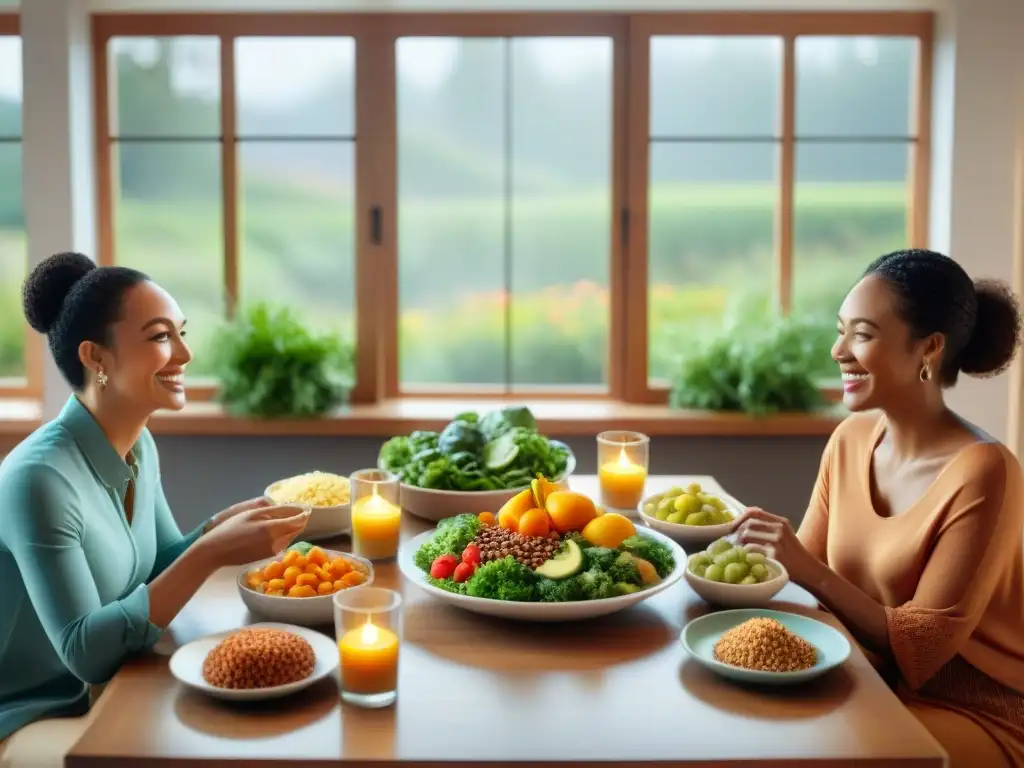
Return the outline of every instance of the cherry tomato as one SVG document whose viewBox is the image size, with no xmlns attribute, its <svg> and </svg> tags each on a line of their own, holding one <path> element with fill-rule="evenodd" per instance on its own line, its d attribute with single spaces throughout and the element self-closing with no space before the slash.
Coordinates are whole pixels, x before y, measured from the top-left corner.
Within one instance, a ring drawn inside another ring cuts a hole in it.
<svg viewBox="0 0 1024 768">
<path fill-rule="evenodd" d="M 458 564 L 458 560 L 453 554 L 444 554 L 436 557 L 431 566 L 430 574 L 433 578 L 440 579 L 445 579 L 451 577 Z"/>
<path fill-rule="evenodd" d="M 475 566 L 471 563 L 463 562 L 456 567 L 454 571 L 453 580 L 456 582 L 464 582 L 472 575 L 475 570 Z"/>
<path fill-rule="evenodd" d="M 471 564 L 475 566 L 480 564 L 481 560 L 481 550 L 476 544 L 468 544 L 465 548 L 462 554 L 462 562 Z"/>
</svg>

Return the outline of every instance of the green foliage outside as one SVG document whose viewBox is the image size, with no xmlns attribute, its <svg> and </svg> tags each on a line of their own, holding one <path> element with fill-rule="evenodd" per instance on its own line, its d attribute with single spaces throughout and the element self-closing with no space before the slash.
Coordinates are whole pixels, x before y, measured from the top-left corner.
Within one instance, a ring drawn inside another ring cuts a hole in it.
<svg viewBox="0 0 1024 768">
<path fill-rule="evenodd" d="M 651 375 L 669 380 L 678 371 L 677 360 L 690 344 L 703 344 L 728 324 L 763 325 L 772 316 L 774 279 L 770 240 L 763 235 L 763 221 L 771 221 L 774 189 L 671 188 L 652 191 L 651 274 L 659 279 L 648 291 Z M 531 233 L 531 247 L 515 254 L 516 292 L 509 311 L 511 348 L 509 378 L 520 385 L 599 384 L 607 381 L 608 307 L 606 241 L 608 214 L 596 197 L 564 198 L 519 206 L 519 227 Z M 452 255 L 445 246 L 469 239 L 465 232 L 485 231 L 501 209 L 491 201 L 408 204 L 404 212 L 400 242 L 402 292 L 428 298 L 402 312 L 400 327 L 402 380 L 426 384 L 461 383 L 499 384 L 505 381 L 505 293 L 486 280 L 472 251 Z M 352 241 L 352 214 L 298 193 L 285 205 L 286 190 L 247 211 L 244 229 L 243 304 L 265 299 L 290 306 L 317 329 L 337 331 L 354 339 L 350 250 L 335 245 Z M 797 200 L 795 280 L 796 309 L 817 319 L 816 358 L 823 376 L 835 372 L 828 352 L 834 338 L 834 317 L 841 300 L 865 265 L 882 251 L 900 246 L 905 240 L 903 190 L 899 185 L 849 186 L 822 188 Z M 213 372 L 210 344 L 222 311 L 219 212 L 198 204 L 144 204 L 128 201 L 118 211 L 119 250 L 169 288 L 190 318 L 190 341 L 197 355 L 192 370 L 199 374 Z M 21 370 L 24 336 L 17 293 L 20 276 L 4 280 L 0 309 L 0 375 L 15 375 Z M 605 251 L 594 248 L 605 236 Z"/>
</svg>

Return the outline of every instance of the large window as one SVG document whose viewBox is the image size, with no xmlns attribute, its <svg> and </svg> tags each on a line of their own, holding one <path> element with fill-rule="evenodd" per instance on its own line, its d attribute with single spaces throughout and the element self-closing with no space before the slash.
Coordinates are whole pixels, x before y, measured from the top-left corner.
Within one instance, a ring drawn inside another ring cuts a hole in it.
<svg viewBox="0 0 1024 768">
<path fill-rule="evenodd" d="M 258 299 L 290 304 L 316 328 L 337 330 L 357 344 L 357 400 L 368 401 L 414 393 L 594 397 L 660 402 L 681 350 L 732 324 L 760 324 L 775 312 L 807 314 L 822 325 L 822 373 L 831 372 L 827 348 L 840 298 L 871 259 L 890 248 L 924 244 L 931 18 L 930 14 L 558 14 L 96 16 L 95 24 L 101 80 L 98 95 L 102 261 L 140 266 L 173 291 L 188 315 L 198 371 L 208 370 L 209 335 L 240 306 Z"/>
<path fill-rule="evenodd" d="M 28 388 L 27 341 L 26 327 L 21 312 L 19 293 L 27 268 L 24 214 L 22 199 L 22 56 L 16 16 L 0 14 L 0 390 L 7 394 L 19 394 Z"/>
</svg>

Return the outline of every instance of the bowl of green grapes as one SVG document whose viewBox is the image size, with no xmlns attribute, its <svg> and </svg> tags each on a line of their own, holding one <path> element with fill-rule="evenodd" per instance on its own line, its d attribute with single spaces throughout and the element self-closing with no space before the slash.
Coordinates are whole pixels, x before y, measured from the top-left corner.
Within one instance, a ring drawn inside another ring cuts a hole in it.
<svg viewBox="0 0 1024 768">
<path fill-rule="evenodd" d="M 649 527 L 684 545 L 704 546 L 732 532 L 741 505 L 731 498 L 718 496 L 707 492 L 697 483 L 692 483 L 685 488 L 675 486 L 661 493 L 647 497 L 641 502 L 639 513 L 642 521 Z"/>
<path fill-rule="evenodd" d="M 685 573 L 685 580 L 697 594 L 708 603 L 719 606 L 739 608 L 760 607 L 767 605 L 789 580 L 788 573 L 782 564 L 758 552 L 734 544 L 723 537 L 713 542 L 704 550 L 689 556 Z"/>
</svg>

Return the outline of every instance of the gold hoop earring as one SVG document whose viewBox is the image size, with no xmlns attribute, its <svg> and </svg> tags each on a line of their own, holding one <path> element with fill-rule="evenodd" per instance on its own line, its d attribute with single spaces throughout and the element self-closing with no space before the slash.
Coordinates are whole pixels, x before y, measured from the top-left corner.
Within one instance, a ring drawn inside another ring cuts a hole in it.
<svg viewBox="0 0 1024 768">
<path fill-rule="evenodd" d="M 929 381 L 931 378 L 931 372 L 929 367 L 927 363 L 923 363 L 919 375 L 920 381 L 925 382 Z"/>
<path fill-rule="evenodd" d="M 105 389 L 107 385 L 109 380 L 107 374 L 101 367 L 97 373 L 97 383 L 101 391 Z"/>
</svg>

